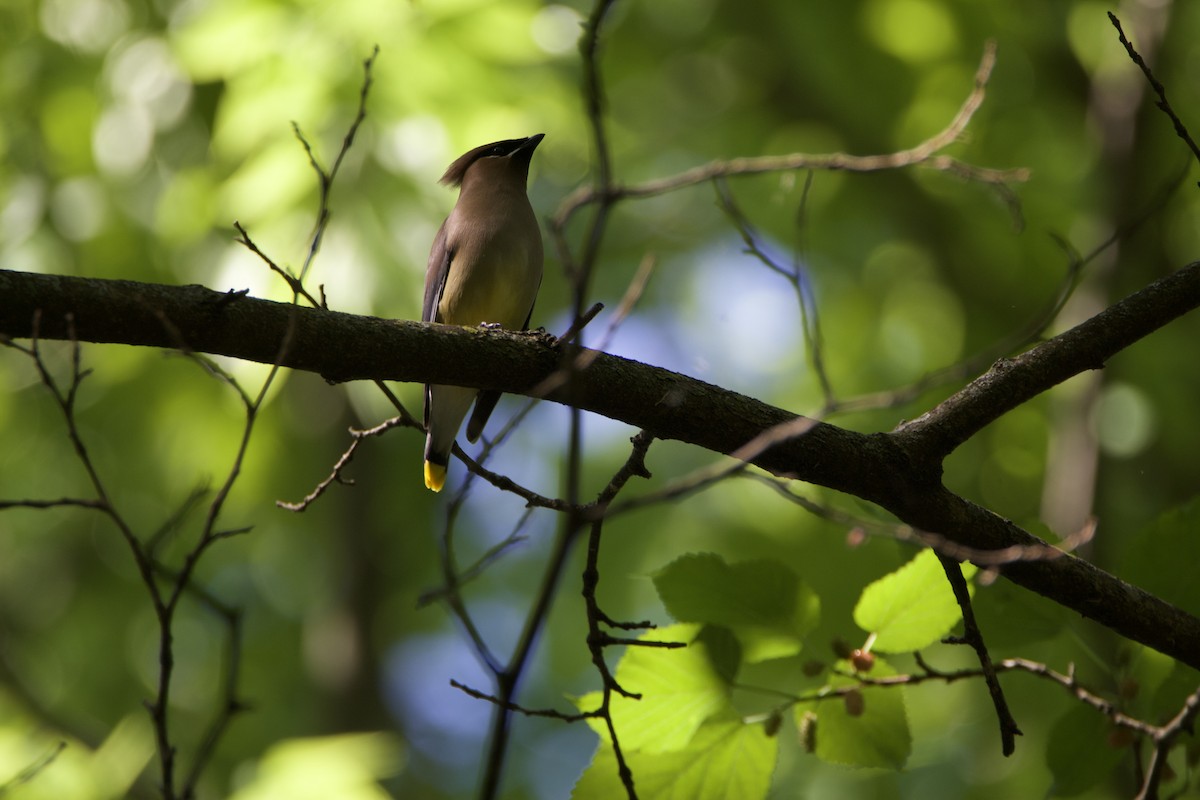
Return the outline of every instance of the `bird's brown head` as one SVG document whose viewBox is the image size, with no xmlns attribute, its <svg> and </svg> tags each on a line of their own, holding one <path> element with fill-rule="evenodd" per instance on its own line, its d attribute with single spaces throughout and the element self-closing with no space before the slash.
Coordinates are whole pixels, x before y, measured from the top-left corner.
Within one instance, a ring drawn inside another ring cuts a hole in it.
<svg viewBox="0 0 1200 800">
<path fill-rule="evenodd" d="M 499 141 L 479 146 L 463 154 L 449 166 L 439 182 L 445 185 L 454 187 L 461 186 L 470 168 L 474 166 L 485 166 L 489 169 L 502 169 L 517 174 L 523 182 L 527 178 L 530 161 L 534 151 L 545 136 L 541 133 L 525 138 Z"/>
</svg>

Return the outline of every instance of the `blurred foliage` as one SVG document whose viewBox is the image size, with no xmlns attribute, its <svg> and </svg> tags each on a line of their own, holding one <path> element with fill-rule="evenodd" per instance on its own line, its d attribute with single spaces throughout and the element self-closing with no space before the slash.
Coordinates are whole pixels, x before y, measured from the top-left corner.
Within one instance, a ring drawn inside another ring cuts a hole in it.
<svg viewBox="0 0 1200 800">
<path fill-rule="evenodd" d="M 861 0 L 838 2 L 618 1 L 604 29 L 602 57 L 615 170 L 623 182 L 660 177 L 715 158 L 795 152 L 883 153 L 913 145 L 944 127 L 967 94 L 986 39 L 998 42 L 998 63 L 984 104 L 951 154 L 982 167 L 1030 167 L 1017 218 L 994 191 L 938 172 L 818 173 L 805 197 L 805 175 L 773 174 L 731 180 L 734 198 L 784 261 L 802 258 L 820 316 L 829 379 L 839 399 L 898 387 L 985 348 L 1027 323 L 1057 293 L 1073 260 L 1121 232 L 1119 243 L 1091 261 L 1051 333 L 1075 323 L 1200 253 L 1194 170 L 1095 0 L 964 3 L 947 0 Z M 0 268 L 209 286 L 287 300 L 287 286 L 232 240 L 235 219 L 281 264 L 301 264 L 316 210 L 316 181 L 289 123 L 295 121 L 328 165 L 358 104 L 362 59 L 381 46 L 365 124 L 332 195 L 333 221 L 314 272 L 333 309 L 415 319 L 428 245 L 454 198 L 435 181 L 455 155 L 481 142 L 547 131 L 530 179 L 534 207 L 546 215 L 590 174 L 576 42 L 585 2 L 174 0 L 2 0 L 0 25 Z M 311 374 L 276 381 L 225 516 L 254 530 L 206 553 L 197 576 L 203 588 L 244 613 L 241 691 L 251 709 L 234 720 L 200 786 L 202 797 L 301 796 L 294 787 L 340 777 L 364 796 L 455 798 L 474 792 L 489 707 L 448 686 L 450 678 L 489 688 L 463 636 L 444 609 L 415 602 L 440 582 L 437 550 L 446 500 L 421 488 L 419 436 L 398 430 L 359 449 L 349 478 L 301 516 L 273 506 L 306 495 L 347 445 L 346 426 L 372 426 L 391 412 L 374 386 L 328 386 Z M 110 525 L 88 509 L 13 510 L 0 516 L 0 785 L 66 743 L 13 797 L 154 796 L 153 745 L 141 707 L 156 681 L 157 626 L 126 548 Z M 1068 536 L 1094 512 L 1099 536 L 1082 554 L 1196 612 L 1194 560 L 1172 555 L 1194 538 L 1194 509 L 1151 522 L 1196 494 L 1197 319 L 1193 314 L 996 422 L 948 460 L 949 487 L 1047 535 Z M 772 784 L 781 796 L 990 797 L 1131 794 L 1132 762 L 1103 750 L 1107 722 L 1031 676 L 1004 678 L 1023 736 L 1012 759 L 1001 759 L 993 711 L 979 682 L 865 692 L 867 709 L 888 708 L 912 738 L 885 740 L 873 760 L 905 771 L 828 769 L 817 757 L 844 746 L 841 763 L 855 763 L 855 739 L 821 738 L 840 711 L 822 703 L 813 756 L 796 724 L 769 738 L 728 712 L 693 719 L 688 749 L 641 764 L 648 785 L 739 751 L 775 768 Z M 706 185 L 615 208 L 593 294 L 613 310 L 647 251 L 659 259 L 649 290 L 610 348 L 805 413 L 824 399 L 803 349 L 796 299 L 785 282 L 746 254 Z M 694 583 L 658 598 L 664 567 L 700 551 L 727 565 L 770 564 L 803 599 L 759 629 L 803 637 L 783 658 L 743 659 L 739 682 L 796 690 L 806 659 L 834 662 L 833 640 L 862 641 L 855 610 L 864 587 L 911 560 L 912 548 L 878 536 L 852 548 L 845 527 L 810 515 L 753 480 L 735 479 L 679 503 L 657 506 L 608 524 L 599 599 L 611 617 L 669 623 Z M 144 536 L 183 511 L 165 556 L 182 555 L 232 461 L 243 421 L 236 396 L 189 361 L 155 351 L 86 345 L 78 422 L 117 505 Z M 979 616 L 994 653 L 1076 665 L 1081 681 L 1156 722 L 1196 686 L 1196 675 L 1002 582 L 975 588 Z M 8 351 L 0 361 L 0 498 L 53 498 L 89 492 L 55 409 L 27 359 Z M 1200 4 L 1127 1 L 1116 8 L 1185 119 L 1200 131 Z M 228 640 L 220 617 L 186 602 L 176 632 L 178 671 L 172 714 L 185 768 L 218 706 Z M 474 581 L 466 594 L 492 647 L 504 653 L 515 639 L 557 520 L 538 511 L 521 531 L 529 538 Z M 569 793 L 597 745 L 585 726 L 517 718 L 506 797 L 560 798 Z M 558 707 L 599 687 L 586 647 L 583 604 L 568 580 L 551 615 L 521 697 L 528 707 Z M 492 466 L 549 495 L 559 487 L 566 414 L 542 405 Z M 459 562 L 467 565 L 509 534 L 524 512 L 516 498 L 477 490 L 458 519 Z M 588 418 L 585 483 L 598 489 L 627 453 L 625 425 Z M 658 442 L 649 451 L 647 492 L 714 459 L 690 447 Z M 838 416 L 837 424 L 885 431 L 957 388 L 946 384 L 905 406 Z M 534 326 L 565 327 L 566 286 L 551 248 Z M 802 486 L 808 497 L 873 520 L 878 513 L 849 498 Z M 585 780 L 613 789 L 613 757 L 603 745 Z M 971 666 L 969 654 L 935 646 L 929 657 L 942 668 Z M 745 654 L 757 642 L 711 634 L 703 646 Z M 226 365 L 247 388 L 262 382 L 261 366 Z M 415 411 L 420 387 L 397 386 L 398 396 Z M 69 348 L 46 345 L 53 363 L 66 370 Z M 1088 746 L 1064 751 L 1065 730 Z"/>
</svg>

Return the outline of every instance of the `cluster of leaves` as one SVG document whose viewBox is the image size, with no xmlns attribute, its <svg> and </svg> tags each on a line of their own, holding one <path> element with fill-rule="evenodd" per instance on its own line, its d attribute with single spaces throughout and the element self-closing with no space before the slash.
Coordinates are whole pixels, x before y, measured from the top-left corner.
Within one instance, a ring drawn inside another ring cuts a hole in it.
<svg viewBox="0 0 1200 800">
<path fill-rule="evenodd" d="M 778 754 L 780 728 L 786 719 L 796 726 L 804 748 L 830 764 L 899 769 L 906 764 L 912 745 L 902 682 L 889 686 L 863 685 L 859 675 L 872 680 L 897 674 L 881 654 L 906 653 L 936 643 L 959 622 L 960 612 L 933 551 L 926 551 L 898 570 L 865 588 L 853 613 L 857 626 L 868 632 L 869 647 L 856 648 L 831 665 L 809 660 L 795 684 L 797 693 L 768 708 L 749 713 L 734 701 L 735 689 L 755 693 L 737 682 L 742 665 L 800 655 L 821 614 L 819 596 L 789 568 L 768 560 L 728 563 L 715 554 L 694 554 L 675 560 L 653 579 L 665 606 L 680 623 L 643 635 L 642 640 L 688 642 L 687 650 L 633 647 L 621 660 L 615 678 L 641 697 L 615 699 L 612 715 L 637 783 L 639 797 L 684 796 L 704 799 L 767 797 Z M 591 722 L 603 739 L 598 754 L 575 788 L 575 798 L 610 798 L 623 792 L 604 725 Z M 598 697 L 591 693 L 575 700 L 582 710 L 594 705 Z M 778 689 L 758 691 L 782 696 Z"/>
</svg>

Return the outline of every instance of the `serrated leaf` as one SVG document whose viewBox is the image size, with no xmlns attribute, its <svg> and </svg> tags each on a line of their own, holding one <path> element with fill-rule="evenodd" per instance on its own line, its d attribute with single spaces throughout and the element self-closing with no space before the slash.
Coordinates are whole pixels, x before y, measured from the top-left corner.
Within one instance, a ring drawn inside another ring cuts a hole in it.
<svg viewBox="0 0 1200 800">
<path fill-rule="evenodd" d="M 614 693 L 610 701 L 610 711 L 622 748 L 657 753 L 683 749 L 704 721 L 729 704 L 729 687 L 717 672 L 703 642 L 696 641 L 700 626 L 680 624 L 650 631 L 637 638 L 642 641 L 687 642 L 688 647 L 676 649 L 630 646 L 620 660 L 614 676 L 619 684 L 628 691 L 642 694 L 640 701 Z M 600 692 L 591 692 L 573 701 L 580 710 L 589 711 L 599 707 L 602 696 Z M 591 719 L 588 724 L 606 741 L 610 741 L 607 726 L 602 720 Z"/>
<path fill-rule="evenodd" d="M 800 651 L 803 637 L 814 627 L 819 616 L 819 599 L 792 570 L 780 563 L 766 559 L 728 564 L 719 556 L 711 553 L 687 554 L 661 569 L 653 578 L 658 592 L 669 613 L 679 621 L 719 625 L 732 629 L 742 643 L 744 659 L 751 662 L 794 655 Z"/>
<path fill-rule="evenodd" d="M 858 689 L 862 696 L 861 714 L 851 715 L 842 699 L 829 699 L 814 703 L 798 704 L 793 711 L 797 726 L 804 724 L 804 713 L 815 711 L 815 754 L 822 760 L 830 763 L 862 767 L 902 768 L 911 754 L 912 738 L 908 723 L 903 686 L 874 687 L 864 686 Z M 876 678 L 897 674 L 893 668 L 878 657 L 870 676 Z M 830 683 L 833 687 L 855 685 L 855 680 L 842 676 L 834 676 Z M 843 661 L 841 667 L 849 669 L 849 665 Z"/>
<path fill-rule="evenodd" d="M 936 554 L 931 550 L 924 550 L 904 566 L 867 586 L 863 591 L 854 611 L 854 620 L 862 629 L 876 635 L 872 648 L 876 652 L 911 652 L 935 643 L 950 632 L 961 618 L 961 612 Z M 969 580 L 977 570 L 971 564 L 963 564 L 963 576 Z"/>
<path fill-rule="evenodd" d="M 767 736 L 762 725 L 743 723 L 740 719 L 724 717 L 702 725 L 685 749 L 667 754 L 653 754 L 645 751 L 629 752 L 623 736 L 621 740 L 627 763 L 632 772 L 638 797 L 644 800 L 759 800 L 767 796 L 778 752 L 778 737 Z M 575 800 L 607 800 L 626 796 L 626 791 L 619 778 L 614 753 L 607 743 L 601 742 L 596 755 L 577 783 L 571 797 Z"/>
<path fill-rule="evenodd" d="M 714 625 L 705 625 L 697 636 L 696 642 L 704 645 L 704 650 L 714 671 L 727 683 L 732 684 L 741 662 L 742 648 L 736 636 L 726 627 Z"/>
</svg>

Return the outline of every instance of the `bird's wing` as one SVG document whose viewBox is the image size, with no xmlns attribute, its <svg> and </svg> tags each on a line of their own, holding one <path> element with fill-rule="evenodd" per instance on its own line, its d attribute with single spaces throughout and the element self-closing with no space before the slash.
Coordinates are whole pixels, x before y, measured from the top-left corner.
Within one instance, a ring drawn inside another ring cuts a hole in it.
<svg viewBox="0 0 1200 800">
<path fill-rule="evenodd" d="M 422 322 L 438 322 L 438 308 L 450 268 L 453 253 L 447 242 L 446 223 L 444 222 L 436 234 L 430 253 L 425 282 L 422 315 Z M 430 385 L 426 383 L 424 393 L 424 405 L 423 414 L 426 431 L 430 426 L 431 400 Z"/>
<path fill-rule="evenodd" d="M 444 290 L 453 254 L 447 243 L 446 223 L 444 222 L 436 234 L 430 253 L 425 282 L 422 315 L 422 322 L 437 322 L 437 308 Z"/>
</svg>

